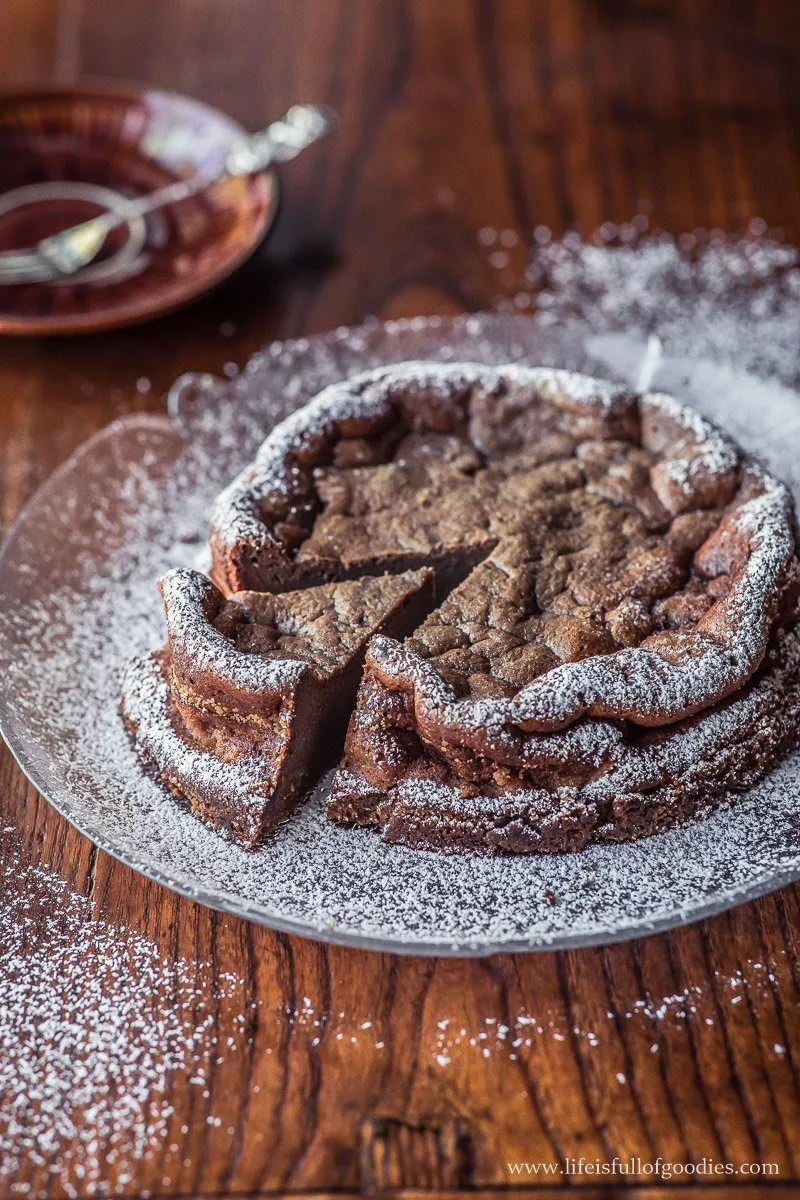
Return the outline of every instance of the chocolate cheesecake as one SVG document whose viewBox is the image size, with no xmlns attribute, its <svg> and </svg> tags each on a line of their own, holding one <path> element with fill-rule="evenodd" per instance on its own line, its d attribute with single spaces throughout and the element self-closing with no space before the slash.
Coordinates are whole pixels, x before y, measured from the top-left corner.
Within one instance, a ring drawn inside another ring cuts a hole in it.
<svg viewBox="0 0 800 1200">
<path fill-rule="evenodd" d="M 798 740 L 797 562 L 793 508 L 789 492 L 707 421 L 666 394 L 637 394 L 605 381 L 547 368 L 401 362 L 335 385 L 275 430 L 248 469 L 218 498 L 212 520 L 213 576 L 226 589 L 296 587 L 429 565 L 437 577 L 437 602 L 404 638 L 374 636 L 328 808 L 331 819 L 379 827 L 388 839 L 434 848 L 517 852 L 575 850 L 593 838 L 624 839 L 663 829 L 748 787 Z"/>
<path fill-rule="evenodd" d="M 168 635 L 166 648 L 129 664 L 123 687 L 123 714 L 142 759 L 209 824 L 252 847 L 292 809 L 305 788 L 344 749 L 327 806 L 331 820 L 377 827 L 390 840 L 448 851 L 517 852 L 578 850 L 592 839 L 633 839 L 703 813 L 753 782 L 796 744 L 800 735 L 799 579 L 792 500 L 787 490 L 710 424 L 666 394 L 637 394 L 605 381 L 545 368 L 401 362 L 335 385 L 275 429 L 251 464 L 217 500 L 211 520 L 212 582 L 194 571 L 174 570 L 161 581 Z"/>
</svg>

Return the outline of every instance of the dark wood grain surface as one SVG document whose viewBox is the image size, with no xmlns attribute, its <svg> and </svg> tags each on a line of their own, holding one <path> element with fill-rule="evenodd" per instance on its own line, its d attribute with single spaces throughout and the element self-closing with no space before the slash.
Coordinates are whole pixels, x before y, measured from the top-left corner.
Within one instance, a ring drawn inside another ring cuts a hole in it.
<svg viewBox="0 0 800 1200">
<path fill-rule="evenodd" d="M 519 231 L 511 267 L 521 268 L 533 226 L 592 228 L 648 208 L 654 222 L 677 233 L 700 225 L 736 229 L 755 215 L 800 235 L 800 8 L 793 0 L 173 0 L 4 0 L 0 10 L 0 71 L 4 80 L 119 78 L 187 91 L 257 128 L 299 98 L 333 103 L 343 115 L 340 134 L 285 170 L 284 208 L 272 238 L 238 277 L 192 309 L 135 330 L 82 339 L 0 344 L 0 516 L 5 529 L 36 487 L 84 438 L 119 414 L 162 407 L 166 387 L 185 369 L 221 370 L 269 340 L 379 317 L 485 308 L 503 285 L 476 236 L 483 225 Z M 153 938 L 163 956 L 194 962 L 221 1044 L 237 1026 L 245 995 L 257 999 L 242 1051 L 225 1057 L 202 1093 L 176 1071 L 168 1131 L 119 1186 L 123 1194 L 218 1196 L 244 1193 L 486 1189 L 576 1183 L 626 1186 L 653 1183 L 645 1162 L 777 1163 L 774 1183 L 800 1181 L 800 889 L 793 887 L 699 926 L 607 949 L 480 961 L 413 960 L 332 948 L 282 936 L 183 901 L 92 850 L 29 786 L 4 748 L 0 776 L 4 854 L 58 873 L 91 901 L 93 914 Z M 63 1194 L 30 1159 L 0 1185 L 5 1194 Z M 564 1177 L 566 1159 L 611 1160 L 641 1159 L 638 1173 Z M 749 1178 L 687 1180 L 730 1184 L 743 1200 L 759 1193 Z M 514 1174 L 514 1162 L 552 1164 L 555 1177 Z M 220 997 L 219 981 L 230 976 L 242 983 Z M 295 1018 L 305 1004 L 320 1024 Z"/>
</svg>

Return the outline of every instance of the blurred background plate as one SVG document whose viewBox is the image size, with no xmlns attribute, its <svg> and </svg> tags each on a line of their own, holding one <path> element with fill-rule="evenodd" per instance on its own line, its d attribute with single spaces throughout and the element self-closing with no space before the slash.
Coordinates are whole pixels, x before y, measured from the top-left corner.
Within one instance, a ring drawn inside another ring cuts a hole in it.
<svg viewBox="0 0 800 1200">
<path fill-rule="evenodd" d="M 79 87 L 14 91 L 0 96 L 0 250 L 21 249 L 120 202 L 195 173 L 214 171 L 245 132 L 237 123 L 211 107 L 178 94 L 151 89 Z M 266 171 L 248 178 L 227 178 L 198 194 L 114 230 L 97 260 L 75 276 L 47 282 L 0 284 L 0 332 L 33 335 L 87 332 L 136 323 L 179 307 L 214 287 L 243 263 L 261 241 L 277 213 L 278 185 L 274 172 Z"/>
<path fill-rule="evenodd" d="M 206 565 L 207 516 L 214 494 L 245 464 L 274 424 L 326 385 L 357 370 L 407 358 L 530 362 L 584 369 L 632 381 L 640 373 L 644 344 L 620 337 L 589 339 L 569 327 L 545 328 L 527 318 L 482 315 L 392 322 L 273 344 L 254 356 L 242 376 L 229 383 L 207 375 L 182 376 L 170 394 L 170 417 L 130 416 L 96 435 L 44 485 L 18 520 L 0 561 L 0 728 L 29 778 L 60 812 L 104 849 L 159 883 L 206 904 L 283 930 L 334 942 L 408 953 L 479 954 L 603 943 L 652 932 L 717 912 L 800 877 L 800 809 L 797 756 L 786 761 L 757 787 L 708 818 L 632 844 L 591 845 L 579 854 L 502 858 L 436 854 L 385 844 L 372 830 L 340 828 L 325 820 L 323 783 L 256 853 L 231 845 L 194 818 L 141 769 L 117 712 L 120 674 L 129 655 L 164 643 L 163 618 L 154 581 L 170 565 Z M 665 362 L 669 385 L 718 420 L 728 407 L 743 441 L 786 474 L 787 452 L 799 436 L 797 396 L 786 389 L 771 389 L 727 368 Z"/>
</svg>

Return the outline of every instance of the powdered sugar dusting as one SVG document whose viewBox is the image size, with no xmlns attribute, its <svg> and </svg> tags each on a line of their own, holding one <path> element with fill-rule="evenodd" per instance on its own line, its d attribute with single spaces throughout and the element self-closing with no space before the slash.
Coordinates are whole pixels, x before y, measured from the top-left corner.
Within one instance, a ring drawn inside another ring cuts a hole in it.
<svg viewBox="0 0 800 1200">
<path fill-rule="evenodd" d="M 188 1087 L 203 1091 L 207 1086 L 209 1060 L 220 1057 L 212 1033 L 217 1003 L 231 991 L 235 980 L 214 978 L 209 964 L 165 960 L 155 943 L 131 929 L 94 918 L 90 899 L 75 894 L 53 873 L 28 867 L 11 858 L 0 869 L 0 967 L 4 984 L 0 1035 L 0 1180 L 15 1173 L 21 1161 L 41 1169 L 42 1193 L 54 1184 L 69 1196 L 103 1195 L 112 1190 L 127 1195 L 139 1157 L 163 1145 L 173 1114 L 170 1097 L 175 1075 L 182 1075 Z"/>
<path fill-rule="evenodd" d="M 642 397 L 641 408 L 643 412 L 668 416 L 692 435 L 693 444 L 685 455 L 676 452 L 665 465 L 668 477 L 677 484 L 689 499 L 694 495 L 697 485 L 710 478 L 718 477 L 736 468 L 739 457 L 735 445 L 707 420 L 678 402 L 675 397 L 663 392 L 649 392 Z"/>
<path fill-rule="evenodd" d="M 182 1162 L 176 1162 L 170 1142 L 187 1115 L 204 1109 L 210 1130 L 222 1123 L 215 1110 L 221 1066 L 253 1053 L 253 1040 L 266 1065 L 279 1055 L 289 1029 L 296 1053 L 311 1052 L 324 1042 L 329 1050 L 389 1056 L 392 1044 L 391 1020 L 365 996 L 354 1012 L 333 1008 L 322 981 L 310 981 L 308 990 L 277 1010 L 251 995 L 247 979 L 216 972 L 208 962 L 167 961 L 154 942 L 132 928 L 96 919 L 89 899 L 75 894 L 50 871 L 31 868 L 11 859 L 1 872 L 0 955 L 5 988 L 0 1038 L 0 1180 L 5 1184 L 21 1160 L 37 1170 L 31 1185 L 10 1184 L 10 1195 L 130 1196 L 141 1181 L 140 1160 L 154 1153 L 163 1159 L 162 1191 L 169 1195 L 199 1171 L 203 1137 L 180 1143 Z M 455 996 L 439 1010 L 434 1028 L 426 1028 L 418 1048 L 420 1068 L 426 1072 L 446 1072 L 457 1052 L 460 1061 L 529 1059 L 528 1050 L 547 1052 L 566 1040 L 578 1039 L 584 1048 L 618 1050 L 621 1023 L 647 1036 L 655 1054 L 668 1047 L 662 1036 L 716 1020 L 721 996 L 729 1005 L 770 996 L 786 965 L 784 949 L 773 957 L 713 971 L 713 980 L 697 985 L 679 974 L 667 993 L 619 983 L 613 1007 L 572 1014 L 557 1004 L 510 1004 L 505 996 L 481 1010 Z M 187 1105 L 187 1113 L 172 1110 L 175 1096 Z M 552 891 L 553 908 L 564 905 L 564 896 Z M 772 1051 L 779 1058 L 787 1051 L 777 1042 Z M 220 1035 L 219 1014 L 229 1035 Z"/>
<path fill-rule="evenodd" d="M 583 331 L 543 329 L 529 319 L 473 318 L 394 324 L 389 331 L 373 326 L 313 341 L 274 346 L 255 358 L 243 375 L 225 386 L 183 387 L 172 402 L 185 441 L 160 422 L 137 420 L 119 426 L 42 493 L 22 520 L 0 567 L 0 667 L 6 678 L 0 715 L 5 733 L 42 790 L 96 840 L 163 883 L 272 925 L 327 938 L 408 950 L 483 952 L 496 946 L 569 944 L 610 939 L 680 921 L 776 885 L 800 871 L 796 833 L 797 762 L 788 760 L 749 794 L 705 821 L 623 847 L 598 844 L 577 855 L 508 860 L 447 857 L 386 845 L 370 832 L 333 827 L 324 817 L 324 786 L 255 854 L 230 845 L 193 818 L 142 771 L 116 710 L 120 676 L 128 657 L 163 645 L 164 631 L 154 580 L 172 565 L 193 565 L 205 537 L 207 517 L 216 491 L 249 461 L 276 420 L 329 384 L 357 370 L 403 359 L 540 363 L 618 375 L 621 368 L 598 363 L 608 346 L 586 351 Z M 693 399 L 713 419 L 726 404 L 746 449 L 758 442 L 770 469 L 781 476 L 790 451 L 774 438 L 768 386 L 705 368 L 700 390 L 673 360 L 671 381 L 658 384 Z M 790 404 L 786 389 L 778 389 L 776 403 Z"/>
<path fill-rule="evenodd" d="M 692 359 L 708 357 L 790 385 L 800 383 L 800 259 L 797 248 L 781 241 L 757 221 L 742 235 L 700 230 L 678 236 L 647 229 L 647 220 L 640 216 L 624 227 L 607 223 L 586 240 L 573 231 L 558 239 L 546 229 L 537 229 L 530 260 L 522 278 L 513 283 L 509 294 L 499 294 L 494 305 L 498 311 L 532 310 L 540 321 L 555 326 L 577 317 L 593 332 L 623 331 L 628 334 L 657 334 L 669 353 Z"/>
</svg>

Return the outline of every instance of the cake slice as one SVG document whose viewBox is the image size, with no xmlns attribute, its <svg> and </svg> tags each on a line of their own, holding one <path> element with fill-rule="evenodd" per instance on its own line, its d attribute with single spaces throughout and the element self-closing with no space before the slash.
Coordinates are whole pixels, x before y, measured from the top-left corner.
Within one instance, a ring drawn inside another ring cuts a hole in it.
<svg viewBox="0 0 800 1200">
<path fill-rule="evenodd" d="M 253 847 L 292 809 L 302 785 L 338 752 L 356 691 L 367 642 L 377 631 L 401 635 L 415 626 L 432 604 L 433 572 L 425 569 L 316 586 L 281 594 L 240 592 L 227 599 L 204 575 L 186 568 L 170 571 L 159 583 L 165 607 L 168 637 L 166 649 L 131 661 L 123 683 L 123 714 L 139 754 L 174 792 L 186 798 L 195 814 L 244 845 Z"/>
</svg>

